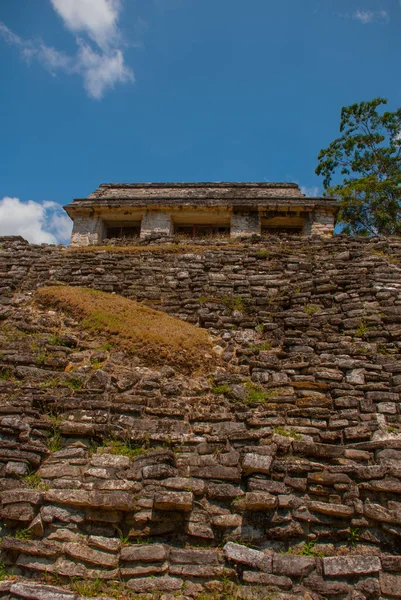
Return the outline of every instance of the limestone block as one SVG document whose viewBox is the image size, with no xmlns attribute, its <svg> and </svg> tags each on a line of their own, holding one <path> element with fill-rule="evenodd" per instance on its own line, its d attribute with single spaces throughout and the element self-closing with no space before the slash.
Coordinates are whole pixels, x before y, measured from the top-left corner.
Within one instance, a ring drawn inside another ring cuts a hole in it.
<svg viewBox="0 0 401 600">
<path fill-rule="evenodd" d="M 131 562 L 135 562 L 139 561 L 144 562 L 157 562 L 164 561 L 167 557 L 167 550 L 165 546 L 161 544 L 150 544 L 146 545 L 124 546 L 121 551 L 120 557 L 122 561 Z"/>
<path fill-rule="evenodd" d="M 273 573 L 281 575 L 286 575 L 292 577 L 305 577 L 315 569 L 316 565 L 316 558 L 305 556 L 275 555 L 273 561 Z"/>
<path fill-rule="evenodd" d="M 322 559 L 324 572 L 326 576 L 348 576 L 361 575 L 378 572 L 381 570 L 381 562 L 379 556 L 359 555 L 358 556 L 338 557 L 328 557 Z"/>
<path fill-rule="evenodd" d="M 247 476 L 252 473 L 260 473 L 269 474 L 273 458 L 270 456 L 265 456 L 254 453 L 248 453 L 244 455 L 243 464 L 243 470 Z"/>
<path fill-rule="evenodd" d="M 19 598 L 25 598 L 31 600 L 78 600 L 78 595 L 63 588 L 56 587 L 52 586 L 26 582 L 16 582 L 11 585 L 10 592 L 15 596 Z"/>
<path fill-rule="evenodd" d="M 162 211 L 147 211 L 144 216 L 142 220 L 140 236 L 142 238 L 155 233 L 166 235 L 172 235 L 172 225 L 171 216 L 169 213 Z"/>
<path fill-rule="evenodd" d="M 77 560 L 81 560 L 87 563 L 107 568 L 116 568 L 118 565 L 118 559 L 116 555 L 97 550 L 92 549 L 84 544 L 76 543 L 65 543 L 64 548 L 66 554 Z"/>
<path fill-rule="evenodd" d="M 253 511 L 268 510 L 273 510 L 276 506 L 278 501 L 277 497 L 273 496 L 266 492 L 249 492 L 245 494 L 245 498 L 240 500 L 239 503 L 243 504 L 245 510 Z"/>
<path fill-rule="evenodd" d="M 164 576 L 157 578 L 150 578 L 146 577 L 142 578 L 132 579 L 127 582 L 127 587 L 138 594 L 158 592 L 175 592 L 181 589 L 184 580 L 174 577 Z"/>
<path fill-rule="evenodd" d="M 280 587 L 289 591 L 292 587 L 292 582 L 289 577 L 273 575 L 272 574 L 247 571 L 243 572 L 243 579 L 245 583 L 257 585 L 274 586 Z"/>
<path fill-rule="evenodd" d="M 250 566 L 253 568 L 257 568 L 267 573 L 272 573 L 272 556 L 260 551 L 249 548 L 229 541 L 224 547 L 224 554 L 228 560 L 229 560 Z"/>
<path fill-rule="evenodd" d="M 260 234 L 261 229 L 260 225 L 260 221 L 259 217 L 257 213 L 251 213 L 246 215 L 234 214 L 231 217 L 231 226 L 230 233 L 231 237 L 251 236 Z"/>
<path fill-rule="evenodd" d="M 320 513 L 336 517 L 350 518 L 354 515 L 354 511 L 353 507 L 341 504 L 330 503 L 311 501 L 308 506 L 311 511 Z"/>
<path fill-rule="evenodd" d="M 190 492 L 166 492 L 162 493 L 156 493 L 154 500 L 154 508 L 156 509 L 170 511 L 182 511 L 186 512 L 191 511 L 193 502 L 193 494 Z"/>
<path fill-rule="evenodd" d="M 393 597 L 401 598 L 401 575 L 397 575 L 388 573 L 382 573 L 380 577 L 380 583 L 382 594 Z"/>
<path fill-rule="evenodd" d="M 170 562 L 174 564 L 185 564 L 208 565 L 214 565 L 219 564 L 219 551 L 214 549 L 210 550 L 202 550 L 184 549 L 172 548 L 170 552 Z"/>
</svg>

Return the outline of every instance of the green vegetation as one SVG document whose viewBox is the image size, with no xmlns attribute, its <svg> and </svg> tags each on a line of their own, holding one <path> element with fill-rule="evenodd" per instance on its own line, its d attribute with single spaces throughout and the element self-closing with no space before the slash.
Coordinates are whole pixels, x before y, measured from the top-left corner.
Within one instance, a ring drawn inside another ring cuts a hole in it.
<svg viewBox="0 0 401 600">
<path fill-rule="evenodd" d="M 65 381 L 65 385 L 74 391 L 81 390 L 83 386 L 83 381 L 80 379 L 76 378 L 72 378 Z"/>
<path fill-rule="evenodd" d="M 233 311 L 238 311 L 242 312 L 246 311 L 247 308 L 246 301 L 242 298 L 238 296 L 227 296 L 229 297 L 225 297 L 221 298 L 221 302 L 228 308 Z"/>
<path fill-rule="evenodd" d="M 253 345 L 249 347 L 250 350 L 255 351 L 268 351 L 272 349 L 271 343 L 267 341 L 266 341 L 257 345 Z"/>
<path fill-rule="evenodd" d="M 347 539 L 350 546 L 353 547 L 357 545 L 359 543 L 360 539 L 360 533 L 358 528 L 350 528 L 348 534 Z"/>
<path fill-rule="evenodd" d="M 211 392 L 214 394 L 226 394 L 230 392 L 231 390 L 230 386 L 226 384 L 221 384 L 223 385 L 214 386 L 211 388 Z"/>
<path fill-rule="evenodd" d="M 72 314 L 81 321 L 81 326 L 94 333 L 108 334 L 113 337 L 112 342 L 129 351 L 134 353 L 149 364 L 168 364 L 180 368 L 186 372 L 193 372 L 216 363 L 216 358 L 211 355 L 212 347 L 210 337 L 206 331 L 161 312 L 154 310 L 132 300 L 116 295 L 85 288 L 65 286 L 53 286 L 37 290 L 36 298 L 42 305 L 56 307 Z"/>
<path fill-rule="evenodd" d="M 114 455 L 126 456 L 132 460 L 137 456 L 139 456 L 153 450 L 155 450 L 158 448 L 150 448 L 148 440 L 144 440 L 141 444 L 137 443 L 134 443 L 130 440 L 119 440 L 114 438 L 104 439 L 102 446 L 98 448 L 103 452 L 107 452 Z"/>
<path fill-rule="evenodd" d="M 311 316 L 321 311 L 321 307 L 315 304 L 306 304 L 304 307 L 304 312 L 309 316 Z"/>
<path fill-rule="evenodd" d="M 4 369 L 0 374 L 0 380 L 5 381 L 7 381 L 11 380 L 12 376 L 12 373 L 10 369 Z"/>
<path fill-rule="evenodd" d="M 84 579 L 72 578 L 70 582 L 71 589 L 76 593 L 82 596 L 94 597 L 98 595 L 104 591 L 105 585 L 103 581 L 98 578 L 94 580 Z"/>
<path fill-rule="evenodd" d="M 362 338 L 369 330 L 364 319 L 361 319 L 359 325 L 357 329 L 356 328 L 355 336 L 358 337 Z"/>
<path fill-rule="evenodd" d="M 269 251 L 262 249 L 260 251 L 259 249 L 256 253 L 257 258 L 264 259 L 262 258 L 267 258 L 269 255 Z"/>
<path fill-rule="evenodd" d="M 31 540 L 32 538 L 32 532 L 26 528 L 22 528 L 24 529 L 17 529 L 11 537 L 13 537 L 20 540 Z"/>
<path fill-rule="evenodd" d="M 287 554 L 303 556 L 313 556 L 318 557 L 322 556 L 322 553 L 316 551 L 315 542 L 310 539 L 303 544 L 301 548 L 297 547 L 290 547 L 285 553 L 284 551 L 281 553 Z"/>
<path fill-rule="evenodd" d="M 60 385 L 61 385 L 59 380 L 55 378 L 51 378 L 41 383 L 40 386 L 43 389 L 51 389 L 59 386 Z"/>
<path fill-rule="evenodd" d="M 256 384 L 252 382 L 246 382 L 245 386 L 247 390 L 247 395 L 244 403 L 250 404 L 257 403 L 264 403 L 267 399 L 267 395 L 265 391 L 261 387 Z"/>
<path fill-rule="evenodd" d="M 0 581 L 2 581 L 6 579 L 9 575 L 8 571 L 4 563 L 0 562 Z"/>
<path fill-rule="evenodd" d="M 43 482 L 39 473 L 32 473 L 22 478 L 23 483 L 29 488 L 32 489 L 36 489 L 42 491 L 46 491 L 49 489 L 49 485 L 44 483 Z"/>
<path fill-rule="evenodd" d="M 62 440 L 60 432 L 56 430 L 53 430 L 53 431 L 49 436 L 47 445 L 50 452 L 55 453 L 53 452 L 57 452 L 62 449 Z"/>
<path fill-rule="evenodd" d="M 274 426 L 276 427 L 273 427 L 273 432 L 279 435 L 287 437 L 296 440 L 300 440 L 302 437 L 302 435 L 298 434 L 295 430 L 291 429 L 286 429 L 282 427 L 278 426 Z"/>
<path fill-rule="evenodd" d="M 358 103 L 342 108 L 340 128 L 341 136 L 333 141 L 328 147 L 319 153 L 316 173 L 324 177 L 323 184 L 328 196 L 334 196 L 340 200 L 339 220 L 346 225 L 342 232 L 350 234 L 373 235 L 400 235 L 401 228 L 401 107 L 394 112 L 379 113 L 377 109 L 382 105 L 387 105 L 387 99 L 376 98 L 371 101 Z M 332 185 L 333 178 L 341 183 Z"/>
</svg>

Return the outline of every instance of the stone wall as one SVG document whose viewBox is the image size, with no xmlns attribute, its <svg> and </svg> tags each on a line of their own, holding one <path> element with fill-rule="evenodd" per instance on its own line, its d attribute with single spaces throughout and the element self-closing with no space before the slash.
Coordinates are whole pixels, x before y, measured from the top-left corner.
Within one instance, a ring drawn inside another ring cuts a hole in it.
<svg viewBox="0 0 401 600">
<path fill-rule="evenodd" d="M 101 242 L 103 234 L 103 225 L 100 217 L 75 216 L 74 220 L 73 229 L 71 236 L 71 247 L 77 246 L 79 247 L 98 244 Z"/>
<path fill-rule="evenodd" d="M 320 209 L 315 211 L 309 219 L 308 232 L 309 234 L 330 237 L 333 235 L 335 224 L 335 217 L 331 211 L 327 210 Z"/>
<path fill-rule="evenodd" d="M 0 317 L 5 325 L 1 346 L 0 371 L 11 376 L 0 380 L 0 443 L 2 520 L 10 527 L 34 530 L 34 539 L 23 540 L 7 535 L 3 538 L 3 561 L 13 566 L 18 576 L 38 577 L 46 572 L 65 582 L 71 577 L 108 580 L 119 577 L 133 593 L 163 592 L 193 598 L 202 593 L 224 597 L 228 580 L 234 582 L 239 597 L 365 600 L 401 598 L 401 470 L 400 396 L 401 388 L 401 240 L 358 240 L 347 238 L 272 238 L 253 244 L 173 244 L 85 251 L 27 245 L 22 240 L 4 239 L 0 253 Z M 209 329 L 221 359 L 212 378 L 184 377 L 168 367 L 156 371 L 88 339 L 71 318 L 32 307 L 28 302 L 33 289 L 53 282 L 91 287 L 133 298 Z M 113 454 L 99 442 L 112 432 L 124 432 L 145 450 L 135 458 Z M 18 581 L 0 583 L 3 597 L 40 598 Z M 56 415 L 63 448 L 49 453 L 45 446 L 46 432 L 55 430 L 49 414 Z M 37 473 L 43 488 L 25 489 L 20 476 Z M 10 326 L 17 327 L 18 337 L 12 337 Z M 83 386 L 67 384 L 78 378 Z M 57 344 L 50 334 L 57 328 Z"/>
</svg>

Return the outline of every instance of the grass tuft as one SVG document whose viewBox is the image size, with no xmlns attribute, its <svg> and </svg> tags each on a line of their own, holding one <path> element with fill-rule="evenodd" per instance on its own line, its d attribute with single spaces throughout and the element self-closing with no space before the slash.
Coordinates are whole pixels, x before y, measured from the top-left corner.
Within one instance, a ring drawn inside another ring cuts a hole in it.
<svg viewBox="0 0 401 600">
<path fill-rule="evenodd" d="M 211 356 L 212 345 L 208 333 L 204 330 L 159 311 L 154 310 L 136 302 L 117 295 L 86 288 L 65 286 L 53 286 L 37 290 L 36 297 L 42 305 L 59 308 L 81 319 L 81 323 L 84 328 L 95 333 L 108 333 L 112 338 L 113 343 L 143 359 L 146 364 L 166 364 L 174 366 L 186 372 L 193 372 L 214 364 L 217 360 Z"/>
</svg>

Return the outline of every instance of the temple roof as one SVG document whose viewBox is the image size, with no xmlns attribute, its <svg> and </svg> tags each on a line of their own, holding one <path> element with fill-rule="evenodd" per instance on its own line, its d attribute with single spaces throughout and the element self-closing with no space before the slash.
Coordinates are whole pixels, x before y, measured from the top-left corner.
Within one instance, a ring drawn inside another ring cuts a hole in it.
<svg viewBox="0 0 401 600">
<path fill-rule="evenodd" d="M 312 208 L 325 206 L 335 212 L 337 203 L 333 198 L 321 198 L 304 196 L 296 183 L 260 182 L 201 182 L 183 183 L 106 183 L 102 184 L 86 198 L 78 198 L 64 208 L 71 216 L 78 208 L 108 207 L 112 208 L 132 206 L 138 207 L 179 206 L 215 207 L 220 206 L 296 206 Z"/>
</svg>

